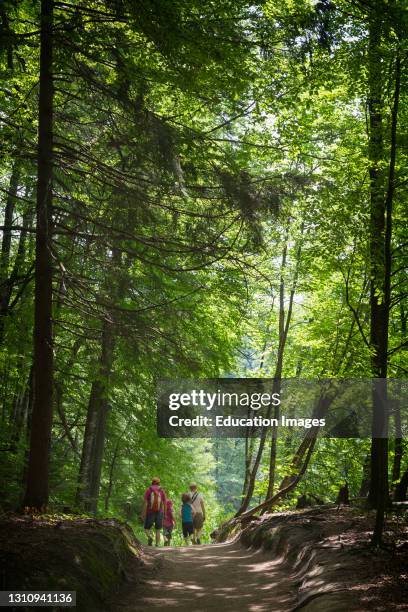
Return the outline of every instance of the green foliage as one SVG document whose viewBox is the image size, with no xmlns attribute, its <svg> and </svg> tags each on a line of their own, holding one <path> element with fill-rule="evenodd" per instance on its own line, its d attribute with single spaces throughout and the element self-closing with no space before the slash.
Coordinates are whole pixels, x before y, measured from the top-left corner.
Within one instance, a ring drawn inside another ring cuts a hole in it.
<svg viewBox="0 0 408 612">
<path fill-rule="evenodd" d="M 108 407 L 98 512 L 127 518 L 140 531 L 138 519 L 143 492 L 153 475 L 159 474 L 167 493 L 178 502 L 190 479 L 197 480 L 209 504 L 205 538 L 221 519 L 238 509 L 244 477 L 244 441 L 177 441 L 157 438 L 155 419 L 155 389 L 160 378 L 236 376 L 273 377 L 278 359 L 280 316 L 287 313 L 292 291 L 293 306 L 283 361 L 283 377 L 370 377 L 369 219 L 370 215 L 367 126 L 367 18 L 365 4 L 276 0 L 254 4 L 243 1 L 84 0 L 79 4 L 55 3 L 53 232 L 55 393 L 51 461 L 51 504 L 76 510 L 79 466 L 92 387 L 100 382 Z M 18 170 L 17 192 L 13 198 L 11 243 L 7 263 L 2 255 L 0 270 L 0 374 L 2 379 L 0 425 L 0 485 L 4 507 L 15 507 L 20 502 L 27 459 L 31 398 L 36 174 L 36 132 L 38 125 L 38 2 L 3 2 L 0 41 L 1 166 L 0 183 L 2 207 L 6 210 L 14 169 Z M 397 135 L 397 160 L 393 209 L 391 314 L 389 324 L 389 372 L 396 377 L 406 376 L 406 267 L 407 127 L 406 68 L 404 63 Z M 297 494 L 311 492 L 324 501 L 334 501 L 340 485 L 347 479 L 352 495 L 358 495 L 368 444 L 366 440 L 320 440 Z M 407 15 L 402 2 L 383 3 L 382 42 L 385 153 L 381 168 L 387 171 L 396 53 L 406 54 Z M 297 440 L 279 438 L 275 484 L 285 477 Z M 101 374 L 102 338 L 106 326 L 113 332 L 113 355 L 110 375 Z M 253 498 L 261 501 L 266 493 L 270 452 L 264 453 Z M 2 222 L 2 245 L 6 244 L 7 229 Z M 283 285 L 283 310 L 278 300 Z"/>
</svg>

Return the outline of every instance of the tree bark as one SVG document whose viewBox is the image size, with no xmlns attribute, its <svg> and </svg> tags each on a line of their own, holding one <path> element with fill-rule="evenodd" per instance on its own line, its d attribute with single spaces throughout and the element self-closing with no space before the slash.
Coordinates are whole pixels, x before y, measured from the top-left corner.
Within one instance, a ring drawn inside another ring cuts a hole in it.
<svg viewBox="0 0 408 612">
<path fill-rule="evenodd" d="M 395 488 L 395 484 L 400 478 L 402 457 L 403 455 L 403 439 L 400 437 L 396 437 L 394 441 L 394 456 L 392 474 L 392 478 L 393 488 Z"/>
<path fill-rule="evenodd" d="M 371 451 L 371 473 L 368 503 L 377 510 L 372 542 L 376 546 L 381 545 L 384 524 L 385 508 L 389 501 L 388 468 L 388 434 L 387 393 L 388 335 L 391 292 L 391 275 L 392 259 L 391 255 L 392 221 L 392 211 L 395 188 L 396 142 L 401 70 L 400 56 L 397 54 L 395 66 L 395 77 L 394 98 L 391 119 L 391 143 L 387 190 L 384 194 L 384 174 L 381 166 L 384 160 L 383 131 L 383 67 L 381 62 L 382 26 L 382 6 L 377 2 L 371 13 L 369 27 L 369 112 L 370 116 L 369 145 L 371 218 L 370 223 L 370 312 L 371 316 L 370 345 L 372 350 L 371 365 L 373 378 L 383 379 L 383 382 L 373 381 L 372 391 L 373 409 L 373 437 Z M 382 438 L 378 437 L 378 432 L 382 432 Z M 379 384 L 383 387 L 379 393 Z M 380 400 L 382 394 L 385 401 Z"/>
<path fill-rule="evenodd" d="M 297 486 L 305 472 L 309 463 L 315 446 L 316 438 L 314 437 L 309 437 L 308 443 L 307 454 L 299 471 L 285 487 L 280 487 L 277 493 L 270 498 L 266 499 L 263 503 L 261 503 L 250 510 L 243 513 L 237 518 L 241 519 L 250 516 L 258 512 L 262 512 L 266 510 L 270 510 L 278 501 L 287 495 Z"/>
<path fill-rule="evenodd" d="M 8 276 L 8 270 L 10 258 L 12 231 L 12 224 L 15 207 L 15 202 L 17 194 L 19 179 L 19 164 L 16 160 L 13 165 L 4 213 L 4 224 L 0 260 L 0 286 L 1 288 Z"/>
<path fill-rule="evenodd" d="M 52 308 L 52 259 L 51 255 L 52 219 L 52 173 L 53 151 L 53 88 L 52 67 L 53 45 L 53 0 L 41 0 L 41 9 L 39 113 L 38 148 L 38 178 L 37 182 L 36 231 L 35 292 L 34 317 L 34 353 L 33 357 L 34 399 L 31 426 L 30 448 L 27 477 L 27 485 L 23 505 L 38 510 L 44 510 L 48 504 L 49 486 L 49 453 L 52 423 L 53 367 Z"/>
<path fill-rule="evenodd" d="M 250 503 L 253 493 L 257 474 L 262 457 L 267 437 L 267 428 L 263 426 L 256 455 L 251 471 L 246 477 L 246 491 L 240 507 L 237 513 L 237 516 L 246 511 Z M 284 326 L 284 311 L 282 308 L 282 303 L 283 301 L 282 294 L 283 272 L 286 266 L 287 250 L 287 244 L 288 232 L 286 230 L 282 252 L 281 267 L 280 299 L 279 322 L 279 329 Z M 272 394 L 280 392 L 280 380 L 278 385 L 274 379 L 272 387 Z M 279 334 L 277 364 L 279 364 L 281 351 L 281 338 Z M 265 418 L 270 418 L 272 410 L 270 405 Z"/>
<path fill-rule="evenodd" d="M 114 343 L 112 323 L 105 320 L 103 326 L 100 358 L 97 377 L 92 384 L 88 408 L 82 451 L 76 502 L 78 506 L 86 511 L 96 513 L 99 493 L 101 472 L 106 426 L 106 422 L 109 406 L 108 402 L 107 389 L 112 368 Z"/>
<path fill-rule="evenodd" d="M 289 469 L 289 475 L 284 477 L 280 485 L 277 493 L 277 497 L 273 495 L 269 498 L 270 504 L 266 500 L 263 506 L 262 511 L 266 512 L 270 510 L 275 503 L 282 497 L 282 491 L 286 492 L 290 492 L 299 481 L 303 475 L 309 463 L 318 433 L 318 428 L 312 428 L 308 430 L 293 457 Z M 328 389 L 322 391 L 313 412 L 313 418 L 324 418 L 326 415 L 336 395 L 336 388 L 333 390 Z M 295 483 L 293 487 L 291 485 Z"/>
<path fill-rule="evenodd" d="M 30 397 L 32 396 L 33 376 L 33 367 L 31 366 L 26 384 L 25 384 L 23 389 L 17 394 L 12 417 L 12 423 L 13 431 L 11 439 L 13 449 L 16 450 L 24 428 L 24 424 L 27 419 L 30 406 Z"/>
<path fill-rule="evenodd" d="M 370 17 L 369 28 L 369 137 L 370 215 L 370 345 L 372 349 L 371 368 L 373 378 L 386 378 L 386 352 L 384 348 L 385 341 L 384 332 L 385 326 L 384 277 L 385 263 L 384 254 L 385 232 L 385 213 L 384 176 L 382 166 L 384 158 L 383 131 L 383 79 L 381 57 L 382 18 L 378 8 L 374 8 Z M 368 497 L 368 503 L 372 508 L 377 508 L 384 488 L 384 461 L 387 450 L 383 439 L 373 437 L 371 448 L 370 487 Z M 372 394 L 373 414 L 373 431 L 381 429 L 382 419 L 381 406 L 378 406 L 374 389 Z"/>
<path fill-rule="evenodd" d="M 370 456 L 371 455 L 367 454 L 364 461 L 363 467 L 362 480 L 360 485 L 359 494 L 360 497 L 367 497 L 370 486 L 370 469 L 371 461 Z"/>
<path fill-rule="evenodd" d="M 393 408 L 395 427 L 394 450 L 394 455 L 392 473 L 392 488 L 395 492 L 396 483 L 400 480 L 401 472 L 401 465 L 403 454 L 403 441 L 402 432 L 400 396 L 401 394 L 401 380 L 397 383 L 397 397 L 394 402 Z"/>
<path fill-rule="evenodd" d="M 293 304 L 297 283 L 301 252 L 301 244 L 299 243 L 296 252 L 296 261 L 293 281 L 290 293 L 288 308 L 285 321 L 285 310 L 284 306 L 285 292 L 285 288 L 284 269 L 286 265 L 286 252 L 282 261 L 280 285 L 279 308 L 280 307 L 278 337 L 279 335 L 279 343 L 276 367 L 274 377 L 276 381 L 276 393 L 280 394 L 281 390 L 281 383 L 283 367 L 283 360 L 293 309 Z M 273 493 L 275 478 L 278 431 L 278 427 L 273 427 L 272 432 L 268 487 L 266 497 L 267 499 L 272 497 Z M 280 407 L 275 405 L 274 412 L 274 418 L 279 420 L 280 411 Z M 303 235 L 303 226 L 301 232 Z"/>
<path fill-rule="evenodd" d="M 98 504 L 108 412 L 109 412 L 109 383 L 114 361 L 114 351 L 115 341 L 114 336 L 115 322 L 105 316 L 102 329 L 101 348 L 97 377 L 92 384 L 88 408 L 83 444 L 76 499 L 77 506 L 96 515 Z M 106 288 L 111 298 L 120 299 L 125 291 L 124 280 L 120 274 L 122 263 L 120 249 L 113 248 L 110 273 L 117 275 L 112 288 L 112 280 L 110 274 L 105 277 Z"/>
<path fill-rule="evenodd" d="M 32 216 L 31 211 L 26 211 L 23 216 L 23 223 L 19 238 L 17 252 L 12 269 L 8 277 L 4 277 L 0 284 L 0 345 L 4 343 L 6 317 L 10 315 L 12 310 L 21 298 L 25 290 L 29 283 L 31 276 L 31 269 L 23 273 L 23 266 L 26 250 L 26 240 L 28 231 L 32 223 Z M 15 296 L 12 301 L 13 288 L 17 285 L 17 281 L 20 281 L 20 286 Z M 25 277 L 21 278 L 24 273 Z"/>
<path fill-rule="evenodd" d="M 59 373 L 58 377 L 56 377 L 54 382 L 55 394 L 55 407 L 65 434 L 75 454 L 79 455 L 76 439 L 72 435 L 71 430 L 67 422 L 63 406 L 64 388 L 64 377 L 66 377 L 72 369 L 83 342 L 83 338 L 77 338 L 72 345 L 70 356 L 64 368 L 63 372 Z"/>
<path fill-rule="evenodd" d="M 13 50 L 13 42 L 12 44 L 13 37 L 13 33 L 11 29 L 10 29 L 8 16 L 4 7 L 0 7 L 0 16 L 3 28 L 3 35 L 6 42 L 7 56 L 7 68 L 12 71 L 14 69 Z"/>
<path fill-rule="evenodd" d="M 22 480 L 22 491 L 26 491 L 28 470 L 29 458 L 29 445 L 31 434 L 31 423 L 33 406 L 34 398 L 34 369 L 32 364 L 30 371 L 30 375 L 28 393 L 29 391 L 28 400 L 26 418 L 26 435 L 25 433 L 27 447 L 24 456 L 24 458 L 21 482 Z"/>
<path fill-rule="evenodd" d="M 242 499 L 245 499 L 248 491 L 249 481 L 253 465 L 253 460 L 255 448 L 255 438 L 251 434 L 252 428 L 248 427 L 246 431 L 245 446 L 245 467 L 244 482 L 242 492 Z M 251 410 L 248 408 L 247 416 L 250 417 Z"/>
<path fill-rule="evenodd" d="M 107 512 L 109 509 L 110 500 L 112 492 L 113 487 L 114 475 L 114 471 L 116 464 L 117 458 L 119 454 L 120 444 L 121 444 L 122 436 L 125 432 L 127 428 L 129 421 L 128 421 L 124 430 L 117 440 L 114 450 L 111 463 L 109 469 L 109 478 L 108 485 L 105 497 L 105 511 Z"/>
<path fill-rule="evenodd" d="M 407 499 L 408 477 L 408 468 L 404 473 L 401 479 L 397 485 L 396 486 L 394 496 L 394 501 L 406 501 Z"/>
<path fill-rule="evenodd" d="M 381 136 L 376 136 L 376 132 L 382 131 L 381 122 L 381 110 L 376 110 L 378 106 L 378 101 L 372 99 L 370 117 L 372 148 L 372 166 L 370 172 L 371 186 L 371 328 L 370 343 L 373 349 L 372 364 L 373 377 L 387 378 L 388 329 L 389 319 L 391 284 L 391 264 L 392 209 L 394 189 L 396 153 L 396 132 L 400 83 L 400 61 L 399 56 L 396 61 L 396 72 L 394 102 L 392 117 L 391 149 L 388 186 L 386 198 L 383 198 L 378 166 L 381 162 L 382 154 L 382 147 L 376 142 Z M 378 475 L 378 467 L 375 468 L 379 453 L 384 455 L 386 449 L 382 441 L 376 440 L 374 446 L 378 446 L 378 452 L 374 454 L 372 464 Z M 380 411 L 374 409 L 374 424 L 382 428 L 384 416 Z M 378 493 L 373 488 L 370 492 L 371 501 L 376 505 Z M 372 486 L 375 487 L 376 476 L 372 473 Z M 379 86 L 373 84 L 372 88 L 375 92 Z M 374 45 L 379 45 L 380 41 L 375 40 Z"/>
<path fill-rule="evenodd" d="M 253 459 L 255 448 L 255 438 L 251 435 L 251 428 L 247 428 L 245 442 L 245 475 L 242 496 L 242 500 L 244 500 L 248 493 L 248 488 L 252 470 L 253 468 Z M 270 330 L 270 326 L 268 322 L 265 335 L 259 368 L 260 372 L 262 371 L 264 367 L 267 344 L 267 339 Z M 271 307 L 271 316 L 274 308 L 275 297 L 273 297 Z M 249 406 L 247 416 L 250 417 L 251 411 Z"/>
<path fill-rule="evenodd" d="M 0 260 L 0 345 L 2 342 L 4 324 L 3 316 L 7 315 L 10 295 L 9 268 L 11 249 L 12 230 L 11 230 L 15 205 L 15 201 L 17 193 L 19 180 L 19 163 L 15 160 L 12 170 L 4 214 L 4 226 L 1 249 Z"/>
<path fill-rule="evenodd" d="M 91 502 L 90 511 L 96 514 L 99 495 L 105 441 L 107 420 L 109 409 L 109 403 L 106 387 L 103 394 L 99 400 L 99 405 L 96 434 L 94 447 L 92 467 L 90 475 L 89 491 Z M 107 331 L 107 336 L 104 343 L 103 358 L 104 374 L 107 386 L 109 380 L 113 363 L 113 352 L 114 348 L 113 335 L 113 331 L 110 326 Z"/>
</svg>

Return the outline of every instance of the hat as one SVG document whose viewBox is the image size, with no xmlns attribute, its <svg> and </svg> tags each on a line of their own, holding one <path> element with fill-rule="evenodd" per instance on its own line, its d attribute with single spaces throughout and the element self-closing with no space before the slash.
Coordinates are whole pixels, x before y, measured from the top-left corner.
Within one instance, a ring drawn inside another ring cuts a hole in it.
<svg viewBox="0 0 408 612">
<path fill-rule="evenodd" d="M 189 486 L 191 488 L 197 488 L 197 484 L 195 482 L 191 482 Z"/>
<path fill-rule="evenodd" d="M 152 480 L 152 484 L 159 484 L 160 482 L 160 478 L 158 477 L 153 477 Z"/>
</svg>

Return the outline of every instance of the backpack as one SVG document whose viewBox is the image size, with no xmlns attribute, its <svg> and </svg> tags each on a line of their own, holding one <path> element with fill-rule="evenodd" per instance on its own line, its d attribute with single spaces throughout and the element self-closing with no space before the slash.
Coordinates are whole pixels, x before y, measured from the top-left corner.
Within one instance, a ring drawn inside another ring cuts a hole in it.
<svg viewBox="0 0 408 612">
<path fill-rule="evenodd" d="M 150 510 L 153 512 L 157 512 L 160 510 L 162 498 L 161 493 L 162 491 L 160 487 L 156 488 L 150 487 L 149 506 Z"/>
</svg>

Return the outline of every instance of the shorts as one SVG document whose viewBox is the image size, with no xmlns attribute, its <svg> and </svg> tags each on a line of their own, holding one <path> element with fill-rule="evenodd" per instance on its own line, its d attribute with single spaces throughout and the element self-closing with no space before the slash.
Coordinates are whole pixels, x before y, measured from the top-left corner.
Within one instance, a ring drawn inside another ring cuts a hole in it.
<svg viewBox="0 0 408 612">
<path fill-rule="evenodd" d="M 191 522 L 184 522 L 183 521 L 182 526 L 183 537 L 186 538 L 190 535 L 193 535 L 194 528 L 193 527 L 193 523 Z"/>
<path fill-rule="evenodd" d="M 163 527 L 163 533 L 164 537 L 170 540 L 172 535 L 173 527 L 169 527 Z"/>
<path fill-rule="evenodd" d="M 148 530 L 149 529 L 154 525 L 156 530 L 158 530 L 162 529 L 163 521 L 163 512 L 159 511 L 155 511 L 157 512 L 147 512 L 145 519 L 144 526 L 144 528 Z"/>
<path fill-rule="evenodd" d="M 204 521 L 204 518 L 202 513 L 196 513 L 193 518 L 193 521 L 194 529 L 202 529 Z"/>
</svg>

